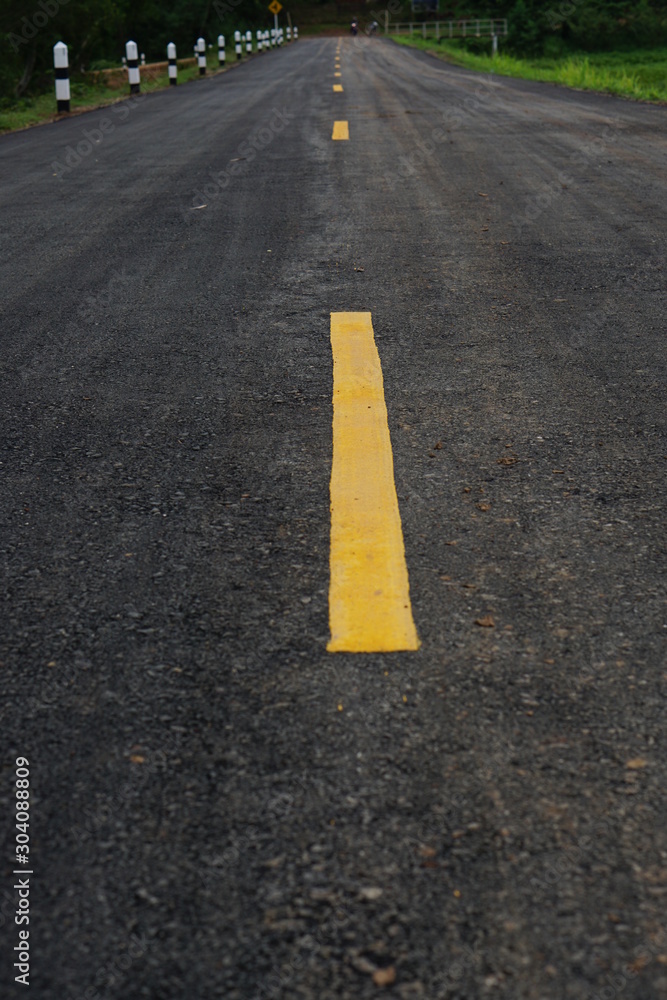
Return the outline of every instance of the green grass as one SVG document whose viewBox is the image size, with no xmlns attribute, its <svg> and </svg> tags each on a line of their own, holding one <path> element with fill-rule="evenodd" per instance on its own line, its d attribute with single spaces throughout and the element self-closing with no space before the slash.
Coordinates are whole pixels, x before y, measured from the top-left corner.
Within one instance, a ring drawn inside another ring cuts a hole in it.
<svg viewBox="0 0 667 1000">
<path fill-rule="evenodd" d="M 549 81 L 577 89 L 609 93 L 632 99 L 667 103 L 667 48 L 643 49 L 630 49 L 623 51 L 592 53 L 575 53 L 559 58 L 546 57 L 523 59 L 500 53 L 493 59 L 490 54 L 477 54 L 467 50 L 463 44 L 452 41 L 438 42 L 434 39 L 427 39 L 405 36 L 390 36 L 398 43 L 434 52 L 446 60 L 471 69 L 526 79 Z"/>
<path fill-rule="evenodd" d="M 0 103 L 0 133 L 11 131 L 54 120 L 57 116 L 54 90 L 48 93 Z M 72 112 L 104 107 L 129 97 L 129 86 L 123 85 L 120 89 L 106 86 L 102 84 L 95 85 L 85 80 L 72 79 L 70 87 Z M 168 75 L 166 69 L 151 77 L 142 73 L 141 93 L 147 93 L 163 89 L 169 86 Z M 178 85 L 199 78 L 197 65 L 178 68 Z M 208 72 L 212 73 L 218 70 L 217 51 L 207 53 Z M 233 66 L 235 62 L 234 54 L 228 52 L 228 66 Z"/>
</svg>

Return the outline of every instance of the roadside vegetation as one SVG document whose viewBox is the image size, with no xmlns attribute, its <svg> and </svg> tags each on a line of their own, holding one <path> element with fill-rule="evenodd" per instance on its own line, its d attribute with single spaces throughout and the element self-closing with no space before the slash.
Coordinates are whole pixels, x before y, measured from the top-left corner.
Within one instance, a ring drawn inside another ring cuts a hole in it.
<svg viewBox="0 0 667 1000">
<path fill-rule="evenodd" d="M 433 52 L 445 60 L 470 69 L 525 79 L 549 81 L 577 89 L 602 92 L 639 100 L 667 103 L 667 46 L 651 49 L 639 48 L 607 52 L 568 52 L 557 57 L 543 56 L 523 58 L 501 52 L 493 58 L 490 53 L 470 50 L 463 41 L 442 41 L 406 36 L 391 36 L 398 43 Z"/>
<path fill-rule="evenodd" d="M 71 82 L 71 113 L 107 106 L 127 98 L 129 94 L 125 69 L 112 75 L 99 70 L 93 71 L 85 77 L 75 77 Z M 50 89 L 47 93 L 31 93 L 21 98 L 0 102 L 0 133 L 19 129 L 54 120 L 58 117 L 53 94 Z M 169 87 L 167 68 L 156 69 L 149 66 L 141 68 L 141 94 L 148 93 Z M 178 85 L 200 79 L 196 60 L 191 59 L 178 66 Z M 214 60 L 209 52 L 207 62 L 209 73 L 218 71 L 217 52 Z"/>
<path fill-rule="evenodd" d="M 383 28 L 387 16 L 390 28 L 400 22 L 428 23 L 435 19 L 508 18 L 508 36 L 500 41 L 501 54 L 491 62 L 489 40 L 445 42 L 398 36 L 396 41 L 434 51 L 443 58 L 474 69 L 553 82 L 653 101 L 667 101 L 667 3 L 663 0 L 439 0 L 439 13 L 413 13 L 409 0 L 359 0 L 356 7 L 331 0 L 282 0 L 281 25 L 298 24 L 302 35 L 345 32 L 353 15 L 357 17 L 362 31 L 375 18 Z M 94 72 L 111 67 L 119 69 L 128 39 L 136 41 L 148 64 L 164 61 L 167 42 L 175 42 L 179 57 L 191 56 L 195 40 L 201 35 L 211 44 L 220 33 L 226 35 L 228 65 L 234 65 L 233 31 L 270 27 L 274 23 L 266 0 L 171 0 L 164 6 L 152 0 L 2 0 L 0 7 L 0 131 L 23 127 L 55 117 L 53 45 L 60 40 L 68 45 L 73 109 L 100 106 L 120 99 L 128 93 L 126 77 L 119 88 L 109 86 Z M 142 82 L 143 91 L 167 86 L 166 70 Z M 195 68 L 179 70 L 179 83 L 197 74 Z"/>
</svg>

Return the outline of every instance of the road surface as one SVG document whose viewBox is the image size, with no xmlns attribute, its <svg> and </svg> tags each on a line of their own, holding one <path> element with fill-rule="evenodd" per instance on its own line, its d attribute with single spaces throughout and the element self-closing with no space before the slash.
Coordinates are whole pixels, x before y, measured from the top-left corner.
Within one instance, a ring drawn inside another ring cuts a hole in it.
<svg viewBox="0 0 667 1000">
<path fill-rule="evenodd" d="M 2 996 L 24 996 L 11 965 L 18 939 L 14 811 L 16 757 L 28 759 L 30 776 L 30 985 L 38 1000 L 323 1000 L 386 997 L 467 1000 L 659 1000 L 667 995 L 664 641 L 665 109 L 609 97 L 467 72 L 386 40 L 302 39 L 221 75 L 1 138 L 3 407 L 1 436 L 4 609 L 1 618 L 3 787 Z M 389 652 L 331 652 L 329 624 L 333 370 L 331 313 L 370 313 L 381 369 L 411 613 L 420 649 Z M 347 122 L 347 139 L 333 140 L 335 122 Z"/>
</svg>

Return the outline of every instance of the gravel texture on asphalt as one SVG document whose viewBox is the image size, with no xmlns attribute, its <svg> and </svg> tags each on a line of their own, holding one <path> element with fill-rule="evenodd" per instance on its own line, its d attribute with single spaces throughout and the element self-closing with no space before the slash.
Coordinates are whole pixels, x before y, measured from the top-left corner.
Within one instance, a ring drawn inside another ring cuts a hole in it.
<svg viewBox="0 0 667 1000">
<path fill-rule="evenodd" d="M 3 849 L 1 995 L 24 996 L 14 979 L 13 759 L 29 757 L 31 774 L 31 995 L 41 1000 L 326 1000 L 385 996 L 409 1000 L 660 1000 L 667 995 L 665 756 L 664 493 L 666 111 L 662 108 L 460 70 L 379 39 L 342 40 L 342 93 L 332 93 L 335 39 L 305 39 L 228 73 L 0 139 L 3 298 L 0 520 L 3 541 L 4 609 L 0 618 Z M 382 365 L 419 653 L 326 654 L 332 367 L 328 313 L 371 310 Z M 332 121 L 349 121 L 350 141 L 331 142 Z"/>
</svg>

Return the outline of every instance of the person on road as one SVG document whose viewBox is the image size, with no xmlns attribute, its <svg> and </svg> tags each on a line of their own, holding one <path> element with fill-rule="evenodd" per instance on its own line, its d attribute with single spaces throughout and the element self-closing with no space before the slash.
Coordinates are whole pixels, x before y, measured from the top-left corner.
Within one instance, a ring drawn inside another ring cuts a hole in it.
<svg viewBox="0 0 667 1000">
<path fill-rule="evenodd" d="M 356 36 L 358 32 L 358 23 L 356 19 L 356 18 L 352 20 L 351 27 L 351 32 L 353 36 Z"/>
</svg>

